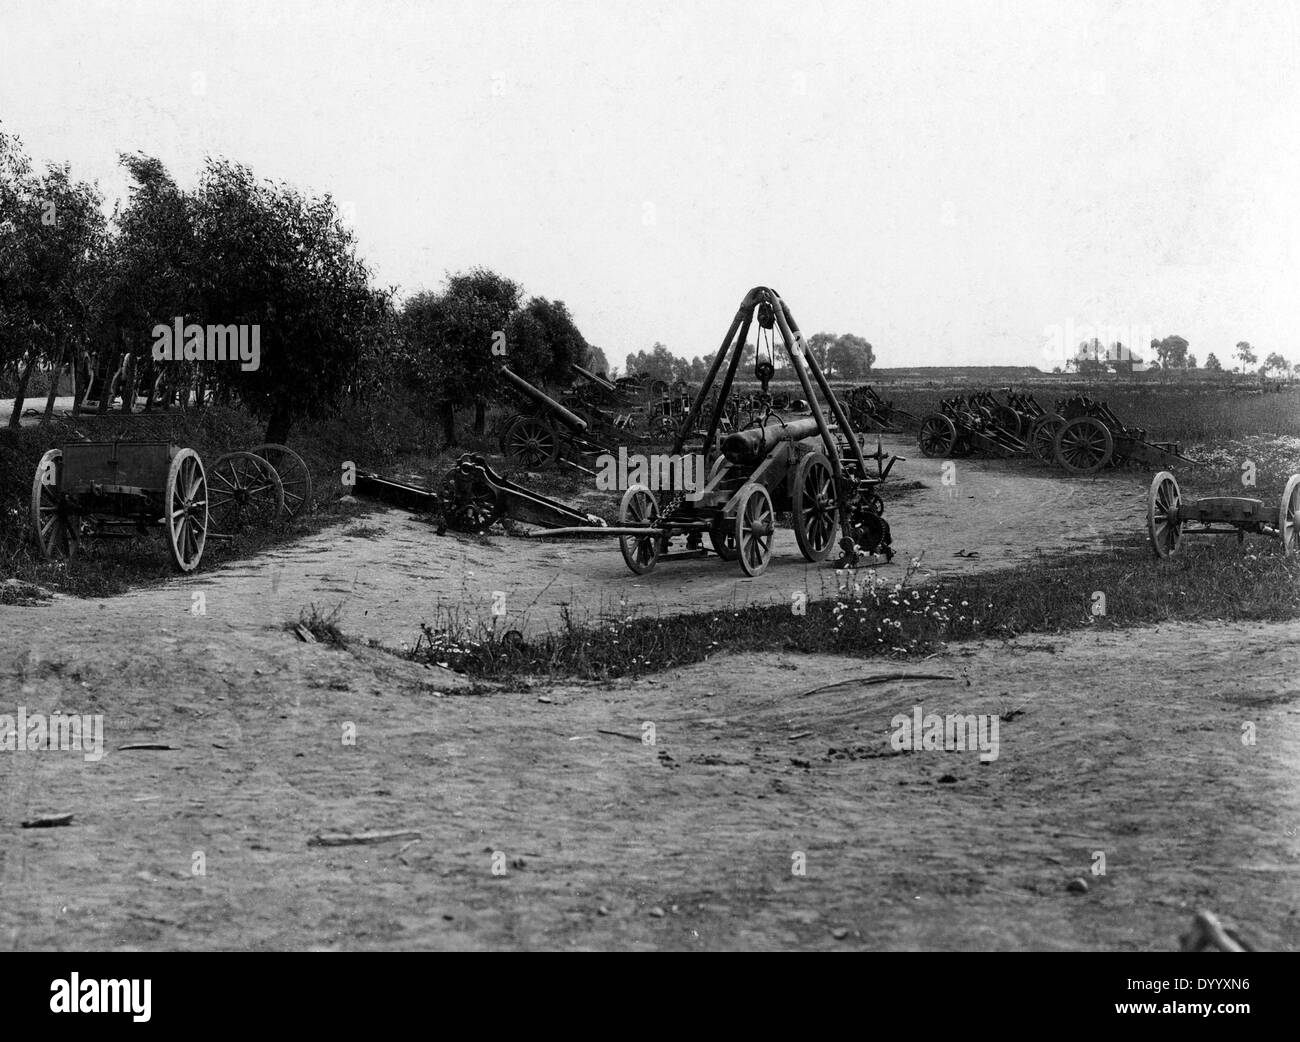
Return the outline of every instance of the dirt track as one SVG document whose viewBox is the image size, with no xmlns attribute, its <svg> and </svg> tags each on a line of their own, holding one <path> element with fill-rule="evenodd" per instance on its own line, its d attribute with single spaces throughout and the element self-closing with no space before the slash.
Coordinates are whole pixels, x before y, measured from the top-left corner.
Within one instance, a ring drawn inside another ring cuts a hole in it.
<svg viewBox="0 0 1300 1042">
<path fill-rule="evenodd" d="M 466 596 L 486 613 L 491 589 L 532 604 L 529 625 L 553 625 L 563 599 L 597 613 L 602 589 L 653 611 L 739 602 L 821 587 L 788 545 L 769 574 L 752 583 L 717 561 L 689 562 L 633 578 L 615 548 L 444 538 L 394 512 L 379 539 L 346 539 L 331 531 L 265 559 L 100 603 L 60 598 L 44 608 L 1 608 L 0 711 L 103 713 L 108 754 L 95 764 L 72 752 L 1 752 L 0 936 L 10 948 L 784 947 L 1173 949 L 1195 906 L 1213 907 L 1273 949 L 1300 947 L 1300 637 L 1295 626 L 1178 626 L 954 648 L 908 665 L 817 656 L 726 657 L 605 690 L 587 684 L 471 695 L 460 678 L 372 650 L 300 645 L 278 628 L 305 603 L 345 601 L 343 629 L 393 642 L 409 638 L 429 603 Z M 1073 484 L 996 464 L 959 464 L 958 503 L 941 497 L 936 464 L 914 461 L 903 476 L 934 486 L 889 507 L 901 560 L 925 546 L 925 563 L 940 569 L 992 568 L 1033 550 L 1140 526 L 1143 479 Z M 1006 713 L 996 762 L 969 752 L 893 752 L 890 720 L 920 704 L 927 713 Z M 414 829 L 420 839 L 353 847 L 307 846 L 315 833 Z M 18 823 L 36 814 L 73 812 L 71 827 L 23 831 Z M 196 590 L 206 592 L 207 616 L 189 613 Z M 1090 874 L 1095 851 L 1106 853 L 1106 875 Z M 791 874 L 794 854 L 806 856 L 807 875 Z M 1091 884 L 1087 894 L 1065 890 L 1075 876 Z M 1240 741 L 1245 722 L 1256 726 L 1255 746 Z M 644 723 L 654 723 L 656 745 L 642 744 Z M 121 750 L 143 741 L 167 750 Z"/>
<path fill-rule="evenodd" d="M 335 529 L 249 562 L 132 593 L 115 604 L 160 626 L 190 611 L 194 591 L 205 591 L 208 618 L 216 625 L 232 618 L 283 621 L 311 603 L 331 608 L 342 603 L 343 630 L 394 646 L 417 639 L 419 621 L 435 622 L 440 606 L 454 606 L 464 618 L 492 619 L 493 592 L 506 593 L 504 626 L 528 633 L 559 627 L 564 606 L 579 623 L 610 613 L 670 614 L 757 603 L 788 602 L 793 591 L 805 591 L 813 598 L 835 595 L 836 577 L 829 565 L 811 565 L 801 559 L 791 530 L 779 529 L 773 563 L 763 575 L 749 580 L 737 566 L 714 558 L 665 563 L 644 577 L 629 572 L 613 539 L 578 542 L 539 541 L 501 536 L 435 535 L 431 526 L 395 509 L 367 518 L 364 524 L 383 528 L 383 536 L 357 538 Z M 942 485 L 941 461 L 925 459 L 899 441 L 885 447 L 908 457 L 899 469 L 904 480 L 924 483 L 925 488 L 885 497 L 897 555 L 880 575 L 901 577 L 910 559 L 922 555 L 922 576 L 1003 567 L 1044 549 L 1099 544 L 1110 534 L 1143 530 L 1147 484 L 1141 474 L 1074 482 L 1021 462 L 956 461 L 956 485 Z M 979 557 L 957 557 L 975 550 Z"/>
</svg>

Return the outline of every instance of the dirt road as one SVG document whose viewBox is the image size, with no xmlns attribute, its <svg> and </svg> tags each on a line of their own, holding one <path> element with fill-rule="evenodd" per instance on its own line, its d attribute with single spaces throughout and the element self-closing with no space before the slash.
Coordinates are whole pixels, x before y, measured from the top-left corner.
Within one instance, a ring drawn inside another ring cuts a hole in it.
<svg viewBox="0 0 1300 1042">
<path fill-rule="evenodd" d="M 305 603 L 345 601 L 343 630 L 395 642 L 407 639 L 438 598 L 487 607 L 493 588 L 529 604 L 528 625 L 553 625 L 563 600 L 594 613 L 616 595 L 645 610 L 676 611 L 819 590 L 821 581 L 786 545 L 770 573 L 751 583 L 714 560 L 663 568 L 642 579 L 627 573 L 616 549 L 445 537 L 395 512 L 380 516 L 381 537 L 352 539 L 336 529 L 259 560 L 103 602 L 58 598 L 43 608 L 0 607 L 0 731 L 18 712 L 102 714 L 106 754 L 93 763 L 74 751 L 0 751 L 0 937 L 9 948 L 967 948 L 1173 949 L 1196 907 L 1211 907 L 1272 948 L 1300 947 L 1300 637 L 1295 626 L 1179 626 L 961 647 L 912 664 L 779 654 L 718 659 L 607 689 L 585 684 L 472 691 L 460 677 L 359 646 L 347 651 L 296 642 L 279 627 Z M 959 462 L 957 498 L 944 498 L 936 464 L 917 461 L 904 474 L 932 485 L 889 506 L 900 554 L 924 553 L 934 570 L 992 568 L 1034 551 L 1140 525 L 1142 479 L 1071 483 L 1003 465 Z M 999 721 L 998 757 L 983 763 L 978 752 L 895 751 L 890 735 L 916 705 L 925 713 L 986 715 Z M 309 846 L 314 835 L 388 830 L 417 834 L 369 846 Z M 21 829 L 25 819 L 71 812 L 68 827 Z M 205 593 L 206 615 L 191 614 L 195 592 Z"/>
<path fill-rule="evenodd" d="M 296 618 L 300 609 L 313 603 L 329 609 L 340 604 L 343 630 L 393 646 L 416 640 L 420 621 L 434 622 L 453 608 L 459 619 L 492 619 L 493 593 L 505 593 L 503 626 L 529 633 L 560 627 L 564 608 L 580 623 L 610 614 L 667 614 L 722 609 L 754 603 L 789 602 L 792 592 L 805 590 L 811 598 L 834 595 L 838 583 L 831 564 L 811 565 L 801 559 L 791 530 L 778 530 L 773 563 L 763 575 L 750 580 L 737 566 L 712 558 L 666 563 L 644 577 L 629 572 L 613 539 L 577 542 L 539 541 L 503 536 L 436 535 L 431 526 L 393 509 L 365 518 L 364 527 L 382 529 L 381 535 L 349 536 L 363 526 L 330 530 L 253 560 L 129 594 L 114 604 L 161 627 L 190 612 L 195 592 L 205 593 L 207 617 L 215 623 L 232 616 L 265 622 Z M 912 453 L 898 469 L 906 482 L 921 482 L 925 488 L 890 495 L 886 486 L 886 517 L 891 522 L 897 557 L 877 570 L 884 576 L 901 577 L 910 559 L 922 557 L 921 576 L 1005 567 L 1043 550 L 1078 545 L 1102 545 L 1111 534 L 1144 530 L 1146 480 L 1138 473 L 1075 482 L 1023 462 L 956 461 L 955 484 L 943 485 L 942 463 Z M 907 456 L 909 448 L 900 441 L 886 447 Z"/>
</svg>

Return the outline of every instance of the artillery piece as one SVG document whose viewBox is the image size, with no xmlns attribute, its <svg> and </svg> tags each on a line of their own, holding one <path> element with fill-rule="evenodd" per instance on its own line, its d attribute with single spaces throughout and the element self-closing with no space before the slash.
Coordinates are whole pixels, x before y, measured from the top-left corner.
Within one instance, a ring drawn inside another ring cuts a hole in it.
<svg viewBox="0 0 1300 1042">
<path fill-rule="evenodd" d="M 1236 533 L 1240 544 L 1247 533 L 1275 536 L 1281 539 L 1284 554 L 1291 556 L 1300 553 L 1300 474 L 1292 475 L 1287 482 L 1275 512 L 1259 499 L 1244 497 L 1213 497 L 1183 502 L 1176 478 L 1170 472 L 1160 471 L 1153 479 L 1148 496 L 1148 531 L 1153 552 L 1159 557 L 1167 557 L 1175 553 L 1182 537 L 1188 535 Z"/>
<path fill-rule="evenodd" d="M 871 385 L 863 385 L 850 390 L 846 396 L 846 402 L 851 419 L 859 430 L 873 429 L 885 433 L 901 433 L 909 427 L 914 429 L 922 422 L 915 415 L 895 406 L 893 401 L 882 398 Z"/>
<path fill-rule="evenodd" d="M 778 512 L 790 511 L 798 547 L 808 562 L 824 561 L 841 530 L 842 563 L 856 563 L 859 552 L 892 556 L 891 535 L 876 488 L 884 481 L 897 458 L 876 452 L 876 474 L 869 474 L 865 457 L 847 415 L 805 343 L 789 309 L 773 289 L 758 286 L 745 295 L 671 448 L 672 457 L 680 456 L 686 437 L 696 430 L 707 402 L 711 406 L 704 434 L 706 481 L 701 489 L 677 488 L 664 506 L 646 485 L 633 485 L 624 492 L 617 525 L 602 529 L 580 526 L 537 533 L 541 537 L 596 535 L 618 536 L 624 560 L 637 575 L 651 571 L 659 561 L 706 556 L 703 539 L 707 535 L 714 553 L 726 561 L 738 561 L 745 575 L 759 576 L 771 561 Z M 774 371 L 773 352 L 777 333 L 798 379 L 812 415 L 788 421 L 770 408 L 760 424 L 725 435 L 723 426 L 734 380 L 754 321 L 759 325 L 754 371 L 765 396 Z M 819 404 L 813 381 L 828 405 L 834 420 L 829 422 Z M 674 538 L 685 536 L 685 550 L 671 553 Z M 720 388 L 710 394 L 722 373 Z"/>
<path fill-rule="evenodd" d="M 923 454 L 932 458 L 949 458 L 979 452 L 985 455 L 1013 455 L 1027 452 L 1027 444 L 1018 437 L 1019 419 L 1013 410 L 997 402 L 990 392 L 984 391 L 968 397 L 959 395 L 941 399 L 939 411 L 929 415 L 921 421 L 918 443 Z"/>
<path fill-rule="evenodd" d="M 555 400 L 504 365 L 497 368 L 499 385 L 506 396 L 514 402 L 517 411 L 506 418 L 501 428 L 500 445 L 503 455 L 515 465 L 528 469 L 537 469 L 559 463 L 587 473 L 592 473 L 575 460 L 574 456 L 595 456 L 612 451 L 608 445 L 596 440 L 599 432 L 608 436 L 614 431 L 595 409 L 583 416 Z"/>
<path fill-rule="evenodd" d="M 1105 402 L 1099 402 L 1085 395 L 1076 395 L 1058 404 L 1058 413 L 1040 419 L 1034 435 L 1036 447 L 1050 435 L 1053 459 L 1068 472 L 1079 475 L 1093 474 L 1108 465 L 1143 464 L 1152 467 L 1167 467 L 1178 461 L 1199 465 L 1198 461 L 1183 456 L 1178 442 L 1159 442 L 1148 440 L 1146 429 L 1123 424 Z"/>
</svg>

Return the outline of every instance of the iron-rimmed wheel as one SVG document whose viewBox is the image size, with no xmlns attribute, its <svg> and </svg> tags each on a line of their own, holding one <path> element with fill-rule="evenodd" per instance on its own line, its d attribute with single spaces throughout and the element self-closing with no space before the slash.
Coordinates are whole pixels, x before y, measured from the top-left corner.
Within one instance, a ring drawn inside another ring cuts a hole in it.
<svg viewBox="0 0 1300 1042">
<path fill-rule="evenodd" d="M 756 483 L 750 483 L 741 489 L 738 498 L 735 524 L 737 548 L 741 567 L 745 574 L 752 577 L 759 575 L 767 568 L 772 556 L 776 522 L 775 512 L 771 498 L 765 487 Z"/>
<path fill-rule="evenodd" d="M 1182 523 L 1178 515 L 1181 499 L 1177 481 L 1170 472 L 1162 471 L 1155 475 L 1149 490 L 1148 513 L 1148 530 L 1153 551 L 1157 557 L 1168 557 L 1176 551 L 1181 534 Z"/>
<path fill-rule="evenodd" d="M 1300 553 L 1300 473 L 1289 478 L 1282 494 L 1279 509 L 1278 527 L 1282 542 L 1284 554 L 1291 556 Z"/>
<path fill-rule="evenodd" d="M 1022 431 L 1022 423 L 1020 415 L 1013 409 L 1005 405 L 997 405 L 992 408 L 992 420 L 995 425 L 1018 439 Z"/>
<path fill-rule="evenodd" d="M 537 416 L 521 416 L 511 424 L 504 437 L 504 454 L 515 464 L 531 470 L 553 464 L 559 456 L 559 437 L 554 427 L 544 418 Z"/>
<path fill-rule="evenodd" d="M 624 535 L 619 537 L 621 552 L 629 568 L 637 574 L 646 574 L 653 569 L 661 553 L 666 549 L 667 537 L 657 532 L 655 534 L 643 536 L 632 536 Z M 650 526 L 656 524 L 660 515 L 659 505 L 653 493 L 643 485 L 634 485 L 625 491 L 620 505 L 619 526 Z"/>
<path fill-rule="evenodd" d="M 283 444 L 267 443 L 256 446 L 248 451 L 267 461 L 277 471 L 283 487 L 284 509 L 287 516 L 292 518 L 303 512 L 311 512 L 313 485 L 310 471 L 302 457 Z"/>
<path fill-rule="evenodd" d="M 1055 458 L 1066 470 L 1075 474 L 1086 475 L 1095 473 L 1111 461 L 1114 447 L 1113 434 L 1099 418 L 1083 416 L 1067 421 L 1055 435 L 1053 445 Z"/>
<path fill-rule="evenodd" d="M 1034 420 L 1027 439 L 1032 453 L 1040 462 L 1051 464 L 1056 462 L 1055 449 L 1055 436 L 1066 422 L 1063 416 L 1053 413 L 1047 413 Z"/>
<path fill-rule="evenodd" d="M 174 564 L 181 572 L 191 572 L 198 566 L 205 546 L 208 523 L 208 494 L 206 474 L 198 454 L 193 449 L 185 448 L 179 450 L 171 460 L 164 495 L 165 514 L 163 520 Z"/>
<path fill-rule="evenodd" d="M 823 561 L 834 544 L 839 524 L 839 513 L 832 468 L 826 456 L 820 452 L 814 452 L 801 458 L 794 472 L 792 503 L 793 527 L 799 548 L 805 559 L 813 563 Z"/>
<path fill-rule="evenodd" d="M 251 452 L 234 452 L 220 456 L 206 475 L 208 490 L 208 523 L 211 531 L 227 534 L 272 523 L 278 518 L 285 505 L 283 484 L 276 468 L 264 458 Z"/>
<path fill-rule="evenodd" d="M 728 524 L 724 517 L 712 522 L 709 531 L 710 542 L 715 552 L 724 562 L 735 562 L 739 557 L 739 551 L 736 544 L 736 538 L 734 526 Z"/>
<path fill-rule="evenodd" d="M 52 449 L 44 453 L 35 471 L 32 490 L 31 509 L 34 537 L 45 559 L 70 556 L 75 551 L 77 540 L 76 520 L 67 511 L 62 489 L 62 450 Z"/>
<path fill-rule="evenodd" d="M 956 427 L 951 418 L 941 413 L 936 413 L 928 416 L 922 421 L 918 438 L 918 445 L 924 455 L 931 458 L 949 458 L 957 439 Z"/>
</svg>

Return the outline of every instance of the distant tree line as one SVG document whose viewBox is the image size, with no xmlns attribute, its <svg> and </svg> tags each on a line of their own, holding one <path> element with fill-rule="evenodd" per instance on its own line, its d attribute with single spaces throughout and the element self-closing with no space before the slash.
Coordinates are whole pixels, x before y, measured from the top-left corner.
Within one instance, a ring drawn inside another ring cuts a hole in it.
<svg viewBox="0 0 1300 1042">
<path fill-rule="evenodd" d="M 838 335 L 822 332 L 807 338 L 807 346 L 827 375 L 840 379 L 860 379 L 869 373 L 875 361 L 873 346 L 862 337 L 851 334 Z M 649 350 L 637 351 L 626 356 L 626 374 L 641 374 L 650 379 L 660 379 L 670 384 L 681 381 L 697 386 L 703 383 L 713 358 L 692 357 L 689 361 L 674 354 L 662 343 L 656 342 Z M 743 379 L 751 373 L 757 349 L 753 341 L 743 345 L 741 365 L 738 375 Z M 778 373 L 789 364 L 779 340 L 772 359 Z"/>
<path fill-rule="evenodd" d="M 1142 358 L 1118 340 L 1104 346 L 1100 339 L 1094 338 L 1080 343 L 1074 357 L 1066 365 L 1081 373 L 1110 371 L 1115 372 L 1131 372 L 1135 366 L 1144 364 Z M 1146 366 L 1167 371 L 1197 370 L 1197 358 L 1189 350 L 1190 345 L 1186 338 L 1173 334 L 1163 338 L 1151 339 L 1149 347 L 1154 360 Z M 1253 371 L 1261 377 L 1289 375 L 1297 369 L 1279 353 L 1271 352 L 1255 370 L 1260 359 L 1248 341 L 1240 341 L 1235 345 L 1234 354 L 1240 365 L 1241 374 Z M 1207 354 L 1204 367 L 1205 371 L 1222 372 L 1223 366 L 1217 356 L 1212 352 Z"/>
</svg>

